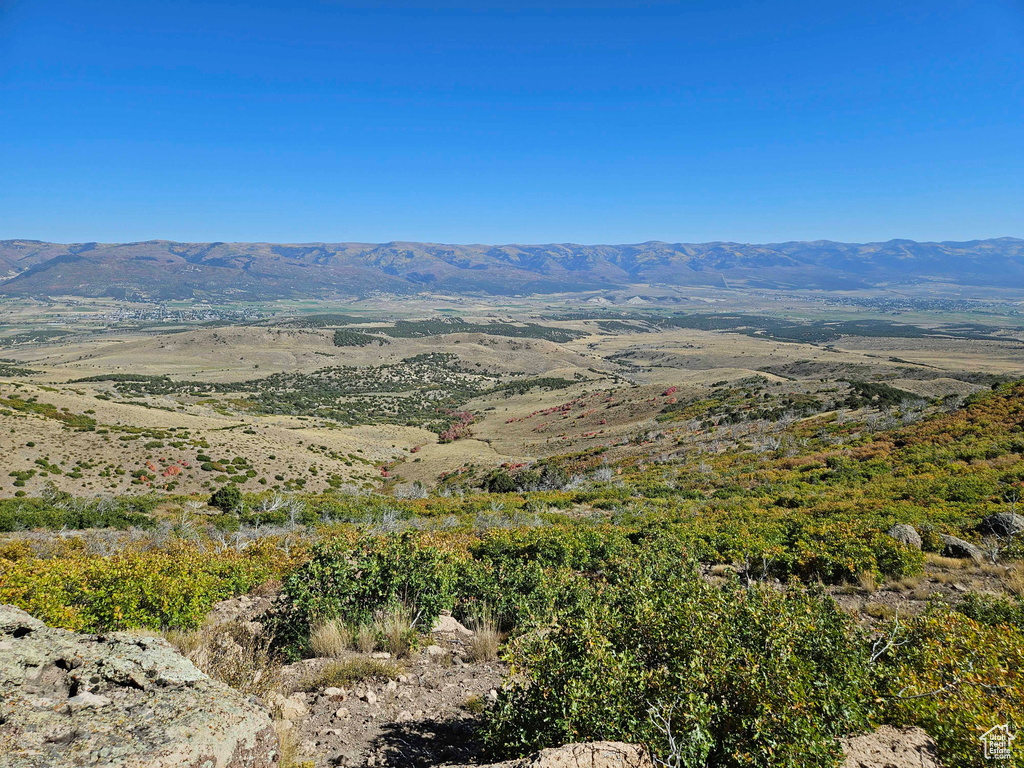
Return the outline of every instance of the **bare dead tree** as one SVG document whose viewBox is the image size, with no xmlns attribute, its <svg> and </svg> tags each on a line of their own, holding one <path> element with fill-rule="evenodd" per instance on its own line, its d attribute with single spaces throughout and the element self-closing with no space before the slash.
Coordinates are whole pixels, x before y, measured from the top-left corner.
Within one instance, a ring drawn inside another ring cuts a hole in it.
<svg viewBox="0 0 1024 768">
<path fill-rule="evenodd" d="M 775 557 L 768 557 L 763 553 L 760 555 L 755 555 L 749 550 L 745 550 L 743 554 L 743 558 L 741 562 L 743 569 L 745 586 L 748 588 L 753 584 L 765 581 L 768 577 L 771 568 L 775 560 Z"/>
<path fill-rule="evenodd" d="M 899 634 L 901 626 L 897 609 L 892 628 L 888 633 L 877 638 L 873 644 L 871 654 L 869 658 L 869 663 L 873 664 L 883 656 L 909 643 L 909 639 L 900 639 Z"/>
<path fill-rule="evenodd" d="M 666 747 L 666 758 L 653 757 L 654 764 L 665 768 L 704 768 L 709 753 L 714 742 L 710 733 L 698 723 L 693 724 L 688 734 L 684 737 L 677 733 L 673 723 L 675 704 L 666 704 L 659 702 L 649 707 L 647 711 L 649 719 L 656 732 L 660 735 Z"/>
</svg>

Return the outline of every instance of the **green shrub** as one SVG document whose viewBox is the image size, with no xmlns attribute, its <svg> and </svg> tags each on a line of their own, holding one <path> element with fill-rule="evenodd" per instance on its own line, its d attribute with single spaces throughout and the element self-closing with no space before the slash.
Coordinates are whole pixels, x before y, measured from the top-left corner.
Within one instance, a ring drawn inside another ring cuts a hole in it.
<svg viewBox="0 0 1024 768">
<path fill-rule="evenodd" d="M 240 528 L 240 520 L 234 515 L 226 513 L 217 516 L 213 519 L 212 526 L 218 531 L 226 533 L 232 533 L 237 532 Z"/>
<path fill-rule="evenodd" d="M 145 628 L 191 629 L 200 625 L 214 602 L 247 591 L 268 578 L 273 571 L 266 552 L 257 546 L 243 554 L 234 553 L 212 554 L 193 546 L 179 544 L 160 552 L 124 551 L 109 557 L 77 555 L 40 559 L 28 557 L 9 562 L 0 561 L 0 601 L 16 605 L 49 624 L 81 631 L 105 631 Z"/>
<path fill-rule="evenodd" d="M 917 725 L 938 741 L 941 763 L 959 768 L 980 767 L 993 764 L 985 760 L 978 737 L 994 725 L 1009 723 L 1015 731 L 1024 721 L 1024 634 L 1008 625 L 988 626 L 959 613 L 942 609 L 934 609 L 925 615 L 910 621 L 901 636 L 903 645 L 886 657 L 880 671 L 878 696 L 884 703 L 884 719 L 896 725 Z"/>
<path fill-rule="evenodd" d="M 1012 625 L 1019 631 L 1024 631 L 1024 598 L 975 593 L 967 593 L 962 600 L 956 607 L 957 611 L 980 623 L 992 626 L 1005 625 Z"/>
<path fill-rule="evenodd" d="M 501 565 L 485 561 L 475 561 L 462 566 L 459 577 L 455 613 L 460 619 L 466 620 L 487 610 L 492 611 L 494 618 L 503 628 L 510 630 L 542 624 L 559 611 L 586 601 L 591 598 L 588 579 L 582 574 L 567 567 L 545 567 L 537 561 Z"/>
<path fill-rule="evenodd" d="M 293 644 L 292 652 L 304 648 L 311 626 L 336 618 L 352 626 L 370 623 L 377 611 L 405 604 L 416 612 L 418 627 L 431 627 L 442 609 L 451 608 L 454 602 L 457 561 L 452 554 L 420 543 L 409 534 L 397 536 L 368 537 L 351 544 L 345 541 L 336 541 L 315 547 L 311 559 L 284 580 L 283 591 L 288 601 L 287 616 L 282 618 L 283 639 Z"/>
<path fill-rule="evenodd" d="M 579 571 L 596 572 L 607 568 L 635 550 L 635 544 L 628 538 L 626 530 L 613 526 L 559 526 L 543 528 L 506 530 L 491 532 L 470 549 L 474 558 L 497 566 L 520 565 L 534 561 L 543 567 L 562 566 Z"/>
<path fill-rule="evenodd" d="M 864 691 L 869 677 L 865 651 L 850 620 L 828 596 L 794 589 L 781 593 L 767 586 L 744 589 L 736 581 L 721 589 L 703 582 L 694 569 L 668 569 L 633 563 L 633 579 L 612 587 L 594 587 L 591 598 L 558 615 L 553 627 L 545 632 L 524 635 L 512 645 L 513 685 L 503 691 L 487 717 L 484 738 L 491 751 L 499 755 L 523 754 L 535 749 L 570 742 L 607 739 L 646 743 L 664 758 L 668 744 L 647 713 L 653 705 L 672 713 L 673 733 L 692 748 L 693 765 L 736 766 L 838 766 L 840 754 L 834 737 L 866 725 L 869 706 Z"/>
<path fill-rule="evenodd" d="M 783 558 L 785 570 L 807 580 L 818 579 L 832 584 L 855 580 L 861 573 L 870 572 L 883 577 L 898 578 L 920 574 L 923 569 L 923 554 L 918 550 L 906 546 L 888 536 L 882 531 L 864 523 L 837 521 L 824 523 L 796 524 L 793 528 L 792 538 Z"/>
<path fill-rule="evenodd" d="M 933 526 L 922 526 L 919 532 L 922 542 L 922 551 L 927 552 L 938 553 L 942 551 L 944 547 L 944 543 L 939 532 Z"/>
<path fill-rule="evenodd" d="M 241 492 L 236 485 L 228 485 L 219 489 L 212 494 L 209 501 L 210 505 L 220 509 L 224 512 L 233 512 L 239 507 L 242 502 L 242 496 Z"/>
<path fill-rule="evenodd" d="M 500 469 L 492 472 L 486 479 L 484 483 L 484 489 L 491 493 L 510 493 L 515 491 L 517 487 L 515 479 L 505 470 Z"/>
<path fill-rule="evenodd" d="M 151 528 L 155 525 L 154 519 L 144 512 L 150 507 L 144 502 L 139 503 L 143 496 L 136 499 L 119 499 L 111 504 L 95 500 L 79 500 L 75 503 L 54 507 L 42 499 L 26 499 L 13 503 L 9 500 L 0 500 L 0 532 L 10 532 L 28 529 L 43 528 L 54 530 L 66 529 L 77 530 L 92 528 L 109 528 L 126 529 L 130 527 Z"/>
<path fill-rule="evenodd" d="M 641 548 L 628 537 L 626 530 L 613 526 L 559 526 L 539 528 L 491 531 L 469 549 L 473 559 L 461 567 L 456 612 L 461 617 L 470 618 L 486 607 L 502 627 L 508 630 L 532 623 L 543 622 L 558 611 L 587 599 L 587 585 L 595 579 L 618 579 Z M 647 536 L 653 540 L 655 534 L 648 532 Z"/>
</svg>

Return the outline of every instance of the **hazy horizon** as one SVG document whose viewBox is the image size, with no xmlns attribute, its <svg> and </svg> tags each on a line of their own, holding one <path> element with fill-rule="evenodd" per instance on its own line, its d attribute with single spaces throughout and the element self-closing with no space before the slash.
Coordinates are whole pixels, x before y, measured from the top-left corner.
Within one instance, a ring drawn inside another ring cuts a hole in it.
<svg viewBox="0 0 1024 768">
<path fill-rule="evenodd" d="M 790 243 L 826 243 L 868 245 L 903 241 L 921 244 L 958 244 L 1005 240 L 1024 240 L 1024 238 L 1013 235 L 996 235 L 959 239 L 940 239 L 934 238 L 918 239 L 895 236 L 887 238 L 847 241 L 825 237 L 769 241 L 765 240 L 743 240 L 727 239 L 707 240 L 679 239 L 667 240 L 652 238 L 644 240 L 627 242 L 610 242 L 555 240 L 543 242 L 515 242 L 477 241 L 471 242 L 437 241 L 392 238 L 378 241 L 354 240 L 304 240 L 282 241 L 258 240 L 190 240 L 164 237 L 133 240 L 100 240 L 72 239 L 59 241 L 33 237 L 0 237 L 0 242 L 35 242 L 62 245 L 74 245 L 92 243 L 107 245 L 124 245 L 159 242 L 186 244 L 213 243 L 232 244 L 271 244 L 308 246 L 322 244 L 383 245 L 403 243 L 460 247 L 490 246 L 495 247 L 519 246 L 532 247 L 548 246 L 619 247 L 654 244 L 679 245 L 705 245 L 719 243 L 733 245 L 769 246 Z"/>
</svg>

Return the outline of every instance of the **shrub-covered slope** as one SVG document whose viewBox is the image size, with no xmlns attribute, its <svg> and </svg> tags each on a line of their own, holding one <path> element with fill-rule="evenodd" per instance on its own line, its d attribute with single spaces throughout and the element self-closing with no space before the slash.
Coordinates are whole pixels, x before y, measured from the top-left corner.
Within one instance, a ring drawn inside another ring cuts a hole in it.
<svg viewBox="0 0 1024 768">
<path fill-rule="evenodd" d="M 495 473 L 464 473 L 423 499 L 327 494 L 281 500 L 244 494 L 217 512 L 169 517 L 150 506 L 119 507 L 117 524 L 141 526 L 55 538 L 43 532 L 12 534 L 0 550 L 0 602 L 14 603 L 52 624 L 91 630 L 196 627 L 216 600 L 260 587 L 280 590 L 282 598 L 266 624 L 282 657 L 299 658 L 316 652 L 310 638 L 328 621 L 354 635 L 381 630 L 380 616 L 405 615 L 408 644 L 445 609 L 467 623 L 488 620 L 502 631 L 511 672 L 502 691 L 480 716 L 476 732 L 494 755 L 515 755 L 571 741 L 608 739 L 641 742 L 679 766 L 839 766 L 836 738 L 883 723 L 920 725 L 936 739 L 947 766 L 985 765 L 978 737 L 994 725 L 1024 723 L 1024 579 L 1019 562 L 1024 536 L 982 525 L 991 514 L 1014 514 L 1024 476 L 1024 383 L 1011 383 L 952 405 L 876 407 L 779 422 L 772 450 L 739 442 L 717 450 L 685 444 L 673 455 L 646 455 L 642 445 L 611 462 L 603 449 L 556 457 L 534 467 L 504 467 Z M 74 516 L 49 512 L 46 500 L 3 509 L 10 527 L 74 524 Z M 949 535 L 975 545 L 978 561 L 949 559 Z M 887 534 L 895 523 L 915 526 L 922 550 Z M 956 590 L 944 590 L 951 572 Z"/>
</svg>

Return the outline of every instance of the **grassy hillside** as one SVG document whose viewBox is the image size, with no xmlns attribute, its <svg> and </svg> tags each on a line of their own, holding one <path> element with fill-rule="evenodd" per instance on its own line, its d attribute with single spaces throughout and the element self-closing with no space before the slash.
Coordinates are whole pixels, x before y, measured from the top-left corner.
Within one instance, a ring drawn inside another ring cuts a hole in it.
<svg viewBox="0 0 1024 768">
<path fill-rule="evenodd" d="M 280 656 L 295 659 L 316 654 L 310 637 L 328 620 L 371 634 L 380 610 L 401 603 L 426 626 L 444 608 L 468 623 L 485 615 L 505 636 L 508 683 L 476 719 L 475 734 L 494 755 L 513 755 L 568 741 L 615 739 L 645 743 L 666 759 L 674 742 L 676 764 L 698 766 L 836 766 L 841 758 L 835 738 L 883 723 L 920 725 L 938 740 L 945 765 L 984 765 L 976 737 L 994 724 L 1024 719 L 1024 535 L 998 535 L 981 524 L 989 514 L 1015 512 L 1024 479 L 1024 382 L 1011 382 L 971 396 L 959 407 L 944 403 L 883 405 L 884 390 L 853 392 L 876 406 L 781 420 L 769 440 L 694 446 L 682 456 L 645 453 L 644 440 L 616 459 L 604 448 L 554 456 L 533 465 L 460 472 L 422 498 L 327 493 L 304 496 L 236 495 L 215 499 L 222 509 L 137 503 L 91 510 L 64 493 L 29 502 L 4 501 L 0 514 L 6 530 L 23 530 L 0 545 L 0 601 L 16 604 L 52 623 L 79 629 L 187 629 L 201 623 L 213 601 L 259 588 L 284 595 L 269 624 Z M 684 418 L 720 417 L 750 406 L 732 396 L 690 403 Z M 914 525 L 923 543 L 919 551 L 886 533 L 895 523 Z M 978 547 L 977 558 L 950 558 L 950 534 Z M 120 527 L 54 539 L 44 528 Z"/>
</svg>

